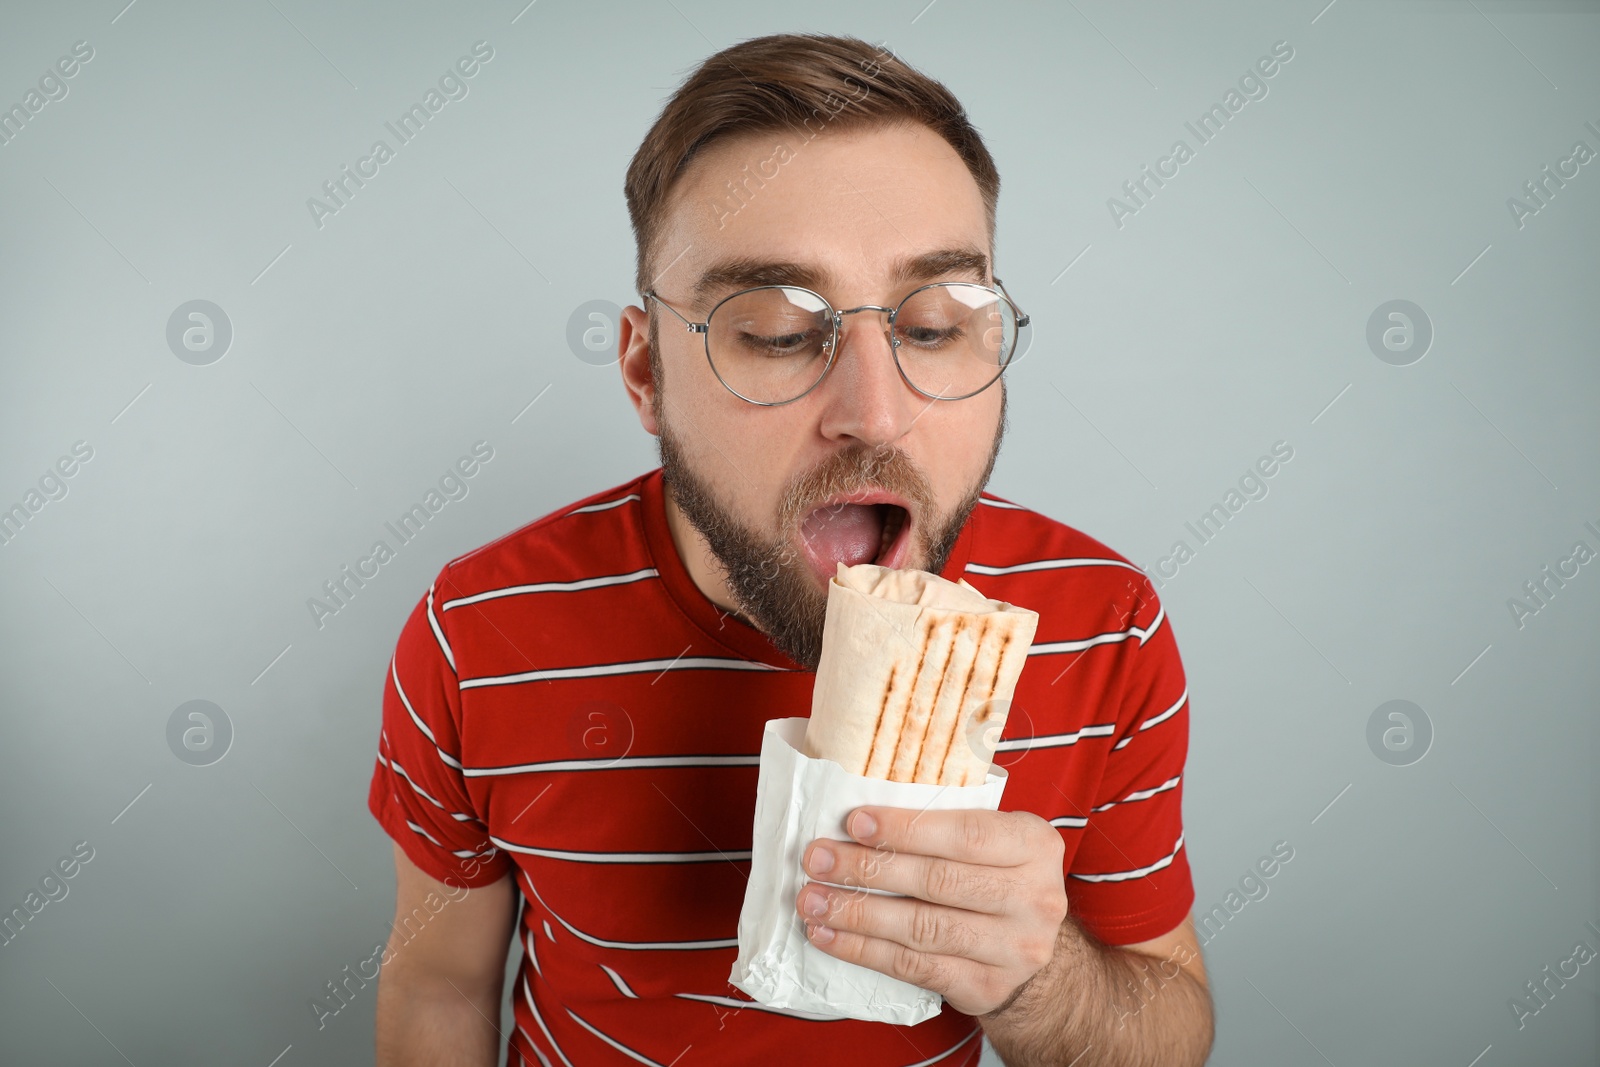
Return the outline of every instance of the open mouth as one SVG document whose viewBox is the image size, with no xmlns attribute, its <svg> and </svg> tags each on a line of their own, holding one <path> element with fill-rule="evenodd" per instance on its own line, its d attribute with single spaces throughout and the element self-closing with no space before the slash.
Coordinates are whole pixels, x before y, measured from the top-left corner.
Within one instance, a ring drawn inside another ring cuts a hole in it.
<svg viewBox="0 0 1600 1067">
<path fill-rule="evenodd" d="M 895 545 L 901 532 L 905 528 L 908 513 L 904 507 L 894 504 L 885 503 L 870 506 L 879 512 L 882 529 L 878 551 L 871 562 L 878 563 L 889 554 L 891 547 Z"/>
<path fill-rule="evenodd" d="M 801 538 L 814 569 L 825 578 L 831 578 L 840 562 L 848 566 L 870 563 L 891 568 L 903 567 L 908 554 L 911 514 L 905 505 L 886 499 L 862 501 L 835 500 L 813 510 L 801 525 Z M 866 496 L 888 497 L 888 493 L 873 493 Z"/>
</svg>

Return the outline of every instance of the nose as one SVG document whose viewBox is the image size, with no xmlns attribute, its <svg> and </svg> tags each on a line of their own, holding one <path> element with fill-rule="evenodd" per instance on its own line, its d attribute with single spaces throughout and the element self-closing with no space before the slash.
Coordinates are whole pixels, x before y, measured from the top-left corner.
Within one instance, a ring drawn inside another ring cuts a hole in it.
<svg viewBox="0 0 1600 1067">
<path fill-rule="evenodd" d="M 914 391 L 902 377 L 894 358 L 885 309 L 866 307 L 842 313 L 834 365 L 818 391 L 824 393 L 825 407 L 820 428 L 827 437 L 853 437 L 870 446 L 888 445 L 899 440 L 909 429 L 920 408 L 929 401 Z"/>
</svg>

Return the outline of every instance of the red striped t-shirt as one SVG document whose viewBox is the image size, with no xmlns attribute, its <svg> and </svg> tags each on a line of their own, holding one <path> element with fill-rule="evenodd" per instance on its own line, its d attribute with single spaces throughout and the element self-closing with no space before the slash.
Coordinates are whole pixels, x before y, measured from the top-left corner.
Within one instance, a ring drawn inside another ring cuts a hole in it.
<svg viewBox="0 0 1600 1067">
<path fill-rule="evenodd" d="M 417 866 L 440 881 L 471 888 L 514 874 L 521 897 L 510 1065 L 787 1065 L 813 1062 L 819 1048 L 848 1049 L 851 1063 L 891 1067 L 976 1065 L 982 1033 L 974 1019 L 950 1008 L 916 1027 L 805 1017 L 756 1004 L 728 982 L 748 870 L 761 737 L 767 719 L 809 715 L 813 678 L 749 625 L 719 610 L 694 584 L 671 541 L 659 469 L 568 506 L 446 564 L 404 624 L 384 685 L 379 749 L 368 808 Z M 1170 620 L 1143 572 L 1108 547 L 1071 527 L 986 492 L 959 536 L 942 574 L 1041 616 L 995 759 L 1009 773 L 1001 808 L 1035 812 L 1061 831 L 1069 909 L 1097 939 L 1116 946 L 1156 938 L 1182 923 L 1194 899 L 1180 811 L 1188 731 L 1187 686 Z"/>
</svg>

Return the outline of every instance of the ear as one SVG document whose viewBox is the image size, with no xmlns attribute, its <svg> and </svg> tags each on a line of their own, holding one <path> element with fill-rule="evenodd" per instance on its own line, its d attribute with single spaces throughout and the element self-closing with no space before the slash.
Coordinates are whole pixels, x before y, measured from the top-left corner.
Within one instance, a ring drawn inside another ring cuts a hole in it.
<svg viewBox="0 0 1600 1067">
<path fill-rule="evenodd" d="M 654 409 L 656 392 L 650 369 L 648 330 L 648 316 L 645 310 L 634 305 L 622 309 L 618 339 L 619 365 L 626 390 L 644 429 L 652 435 L 660 435 Z"/>
</svg>

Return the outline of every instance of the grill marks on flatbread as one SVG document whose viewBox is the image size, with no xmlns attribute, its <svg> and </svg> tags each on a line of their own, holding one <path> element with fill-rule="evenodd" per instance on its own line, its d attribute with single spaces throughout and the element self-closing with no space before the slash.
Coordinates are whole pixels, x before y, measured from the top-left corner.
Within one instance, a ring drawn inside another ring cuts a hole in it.
<svg viewBox="0 0 1600 1067">
<path fill-rule="evenodd" d="M 890 665 L 865 766 L 860 773 L 893 781 L 933 783 L 942 781 L 949 757 L 958 745 L 972 743 L 971 735 L 994 717 L 994 684 L 1013 639 L 1010 631 L 1000 635 L 998 655 L 981 655 L 994 616 L 928 612 L 919 622 L 917 637 L 918 659 L 909 672 L 900 672 L 898 665 Z M 970 784 L 964 767 L 961 780 L 949 784 Z"/>
<path fill-rule="evenodd" d="M 971 746 L 976 744 L 979 737 L 987 737 L 986 726 L 997 717 L 1003 722 L 1008 705 L 1001 706 L 993 698 L 1000 667 L 1013 640 L 1013 634 L 1009 631 L 1003 635 L 1000 650 L 994 661 L 994 670 L 987 673 L 987 678 L 980 681 L 977 692 L 985 694 L 975 698 L 972 715 L 966 711 L 968 694 L 973 692 L 972 683 L 978 671 L 979 658 L 975 657 L 962 695 L 961 712 L 952 723 L 951 730 L 940 758 L 938 767 L 930 780 L 944 782 L 946 763 L 958 740 L 958 731 L 965 732 L 960 742 Z M 956 785 L 982 784 L 982 780 L 971 781 L 971 767 L 962 766 L 961 779 Z M 987 616 L 977 636 L 980 647 L 987 632 Z M 984 713 L 980 716 L 976 714 L 980 709 Z"/>
<path fill-rule="evenodd" d="M 913 782 L 916 760 L 932 717 L 934 702 L 942 687 L 946 668 L 955 651 L 951 637 L 946 635 L 951 626 L 946 619 L 934 617 L 920 627 L 919 640 L 922 652 L 909 704 L 904 708 L 901 729 L 887 777 L 892 781 Z"/>
<path fill-rule="evenodd" d="M 913 781 L 936 782 L 963 716 L 965 702 L 978 661 L 977 653 L 985 627 L 982 622 L 977 623 L 976 634 L 967 634 L 973 625 L 967 616 L 955 616 L 950 663 L 942 675 L 932 703 L 934 711 L 923 733 L 913 765 Z M 952 701 L 946 694 L 953 676 L 960 674 L 960 690 Z M 965 670 L 961 670 L 961 662 L 966 659 L 969 651 L 971 655 Z"/>
<path fill-rule="evenodd" d="M 884 737 L 884 727 L 898 669 L 897 665 L 892 664 L 889 669 L 889 673 L 880 704 L 879 712 L 867 758 L 867 767 L 857 773 L 865 774 L 872 765 L 875 756 L 881 747 L 887 747 Z M 895 721 L 899 720 L 897 714 Z"/>
</svg>

